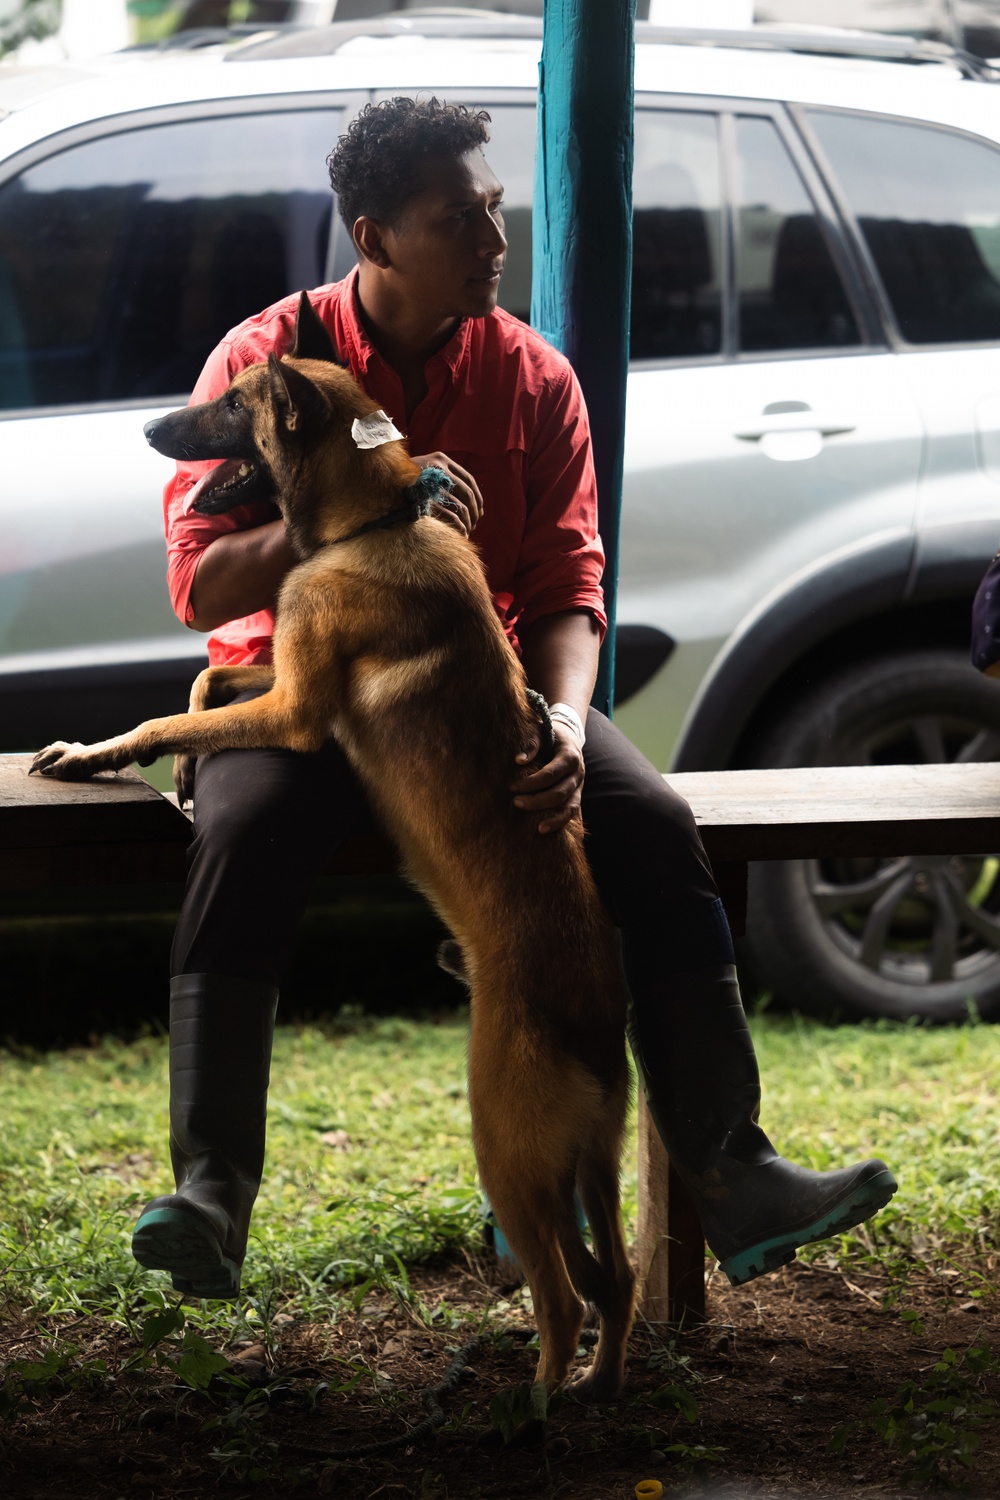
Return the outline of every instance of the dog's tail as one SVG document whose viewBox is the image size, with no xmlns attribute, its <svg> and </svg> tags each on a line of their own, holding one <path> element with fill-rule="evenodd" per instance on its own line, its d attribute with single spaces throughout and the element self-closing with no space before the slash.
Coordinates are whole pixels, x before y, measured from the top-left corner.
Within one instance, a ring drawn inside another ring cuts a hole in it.
<svg viewBox="0 0 1000 1500">
<path fill-rule="evenodd" d="M 569 1277 L 575 1290 L 584 1302 L 600 1310 L 604 1300 L 605 1274 L 595 1256 L 586 1245 L 577 1215 L 574 1198 L 571 1194 L 561 1196 L 558 1208 L 552 1207 L 553 1224 Z"/>
<path fill-rule="evenodd" d="M 453 937 L 442 941 L 437 950 L 436 961 L 440 968 L 468 986 L 470 982 L 465 965 L 464 956 L 460 945 Z"/>
</svg>

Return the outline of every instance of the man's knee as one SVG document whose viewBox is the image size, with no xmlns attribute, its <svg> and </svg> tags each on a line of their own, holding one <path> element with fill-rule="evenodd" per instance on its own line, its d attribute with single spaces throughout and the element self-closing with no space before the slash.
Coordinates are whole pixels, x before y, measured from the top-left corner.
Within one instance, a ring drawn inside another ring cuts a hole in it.
<svg viewBox="0 0 1000 1500">
<path fill-rule="evenodd" d="M 280 758 L 285 752 L 231 751 L 199 761 L 194 798 L 195 843 L 203 849 L 224 851 L 235 857 L 248 857 L 259 851 L 274 851 L 280 843 L 295 842 L 309 819 L 309 791 Z"/>
<path fill-rule="evenodd" d="M 661 779 L 657 787 L 644 787 L 630 794 L 626 792 L 618 799 L 616 823 L 619 836 L 634 850 L 664 851 L 669 857 L 681 856 L 692 849 L 700 849 L 701 841 L 692 810 L 687 802 L 671 790 Z"/>
<path fill-rule="evenodd" d="M 691 809 L 637 749 L 607 721 L 593 714 L 588 717 L 588 745 L 590 749 L 592 724 L 596 731 L 592 751 L 594 776 L 590 760 L 584 787 L 584 821 L 588 836 L 586 847 L 601 893 L 619 926 L 634 917 L 663 916 L 666 904 L 677 910 L 695 910 L 718 899 L 714 879 Z"/>
<path fill-rule="evenodd" d="M 592 866 L 601 891 L 622 926 L 625 912 L 662 912 L 664 902 L 686 905 L 690 902 L 714 901 L 717 894 L 711 868 L 689 809 L 650 804 L 622 806 L 614 827 L 589 839 Z"/>
</svg>

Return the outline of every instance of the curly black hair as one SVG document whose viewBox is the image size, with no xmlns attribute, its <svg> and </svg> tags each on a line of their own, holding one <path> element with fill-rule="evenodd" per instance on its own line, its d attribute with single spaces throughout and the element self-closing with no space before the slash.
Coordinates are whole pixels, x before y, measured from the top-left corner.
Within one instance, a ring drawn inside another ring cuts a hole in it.
<svg viewBox="0 0 1000 1500">
<path fill-rule="evenodd" d="M 340 214 L 349 231 L 361 214 L 393 227 L 398 224 L 408 201 L 422 189 L 422 163 L 431 156 L 459 157 L 484 145 L 489 139 L 490 114 L 433 98 L 422 100 L 398 97 L 375 104 L 369 103 L 352 122 L 327 159 L 331 185 L 337 195 Z"/>
</svg>

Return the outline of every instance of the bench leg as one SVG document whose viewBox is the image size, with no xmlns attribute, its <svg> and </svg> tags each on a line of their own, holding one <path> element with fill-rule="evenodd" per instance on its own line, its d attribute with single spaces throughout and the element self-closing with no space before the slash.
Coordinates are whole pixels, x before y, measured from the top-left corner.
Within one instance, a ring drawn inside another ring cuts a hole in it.
<svg viewBox="0 0 1000 1500">
<path fill-rule="evenodd" d="M 638 1268 L 642 1288 L 639 1305 L 641 1314 L 651 1322 L 666 1322 L 689 1325 L 705 1320 L 705 1245 L 695 1203 L 670 1164 L 640 1090 L 638 1109 L 639 1154 L 638 1163 Z"/>
</svg>

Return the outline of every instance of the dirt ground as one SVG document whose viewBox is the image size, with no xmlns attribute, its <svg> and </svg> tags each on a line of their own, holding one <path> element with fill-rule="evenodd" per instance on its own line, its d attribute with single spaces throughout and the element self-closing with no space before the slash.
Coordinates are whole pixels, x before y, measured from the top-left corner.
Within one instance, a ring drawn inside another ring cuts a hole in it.
<svg viewBox="0 0 1000 1500">
<path fill-rule="evenodd" d="M 911 1418 L 926 1431 L 945 1418 L 957 1433 L 975 1428 L 981 1443 L 972 1468 L 952 1475 L 972 1496 L 1000 1496 L 1000 1420 L 979 1403 L 1000 1399 L 999 1365 L 973 1380 L 965 1351 L 984 1342 L 1000 1350 L 1000 1303 L 990 1295 L 974 1301 L 975 1278 L 930 1276 L 915 1266 L 898 1301 L 881 1276 L 794 1265 L 737 1291 L 710 1281 L 708 1326 L 679 1335 L 638 1322 L 631 1340 L 626 1392 L 617 1406 L 594 1411 L 564 1399 L 534 1444 L 505 1448 L 490 1418 L 491 1401 L 531 1382 L 534 1359 L 522 1334 L 474 1349 L 453 1394 L 442 1397 L 445 1425 L 381 1456 L 347 1459 L 341 1453 L 411 1431 L 425 1416 L 422 1394 L 441 1381 L 470 1327 L 432 1332 L 390 1296 L 369 1294 L 359 1310 L 328 1326 L 278 1319 L 269 1349 L 253 1342 L 226 1351 L 242 1385 L 217 1376 L 210 1392 L 187 1391 L 167 1369 L 122 1370 L 137 1348 L 121 1331 L 91 1320 L 58 1332 L 81 1350 L 76 1361 L 103 1359 L 108 1371 L 80 1384 L 57 1376 L 0 1427 L 0 1494 L 15 1500 L 171 1497 L 310 1495 L 465 1500 L 532 1496 L 587 1500 L 630 1500 L 643 1480 L 658 1480 L 666 1493 L 773 1496 L 925 1492 L 933 1463 L 916 1479 L 907 1479 L 904 1454 L 877 1434 L 869 1420 L 873 1403 L 915 1381 Z M 499 1296 L 486 1262 L 471 1260 L 413 1275 L 412 1289 L 429 1309 L 441 1305 L 480 1319 Z M 35 1357 L 44 1344 L 30 1325 L 9 1323 L 0 1333 L 0 1363 Z M 947 1348 L 955 1352 L 961 1390 L 943 1416 L 933 1370 Z M 530 1327 L 520 1299 L 512 1296 L 510 1323 Z M 830 1448 L 831 1435 L 852 1423 L 842 1453 Z"/>
</svg>

